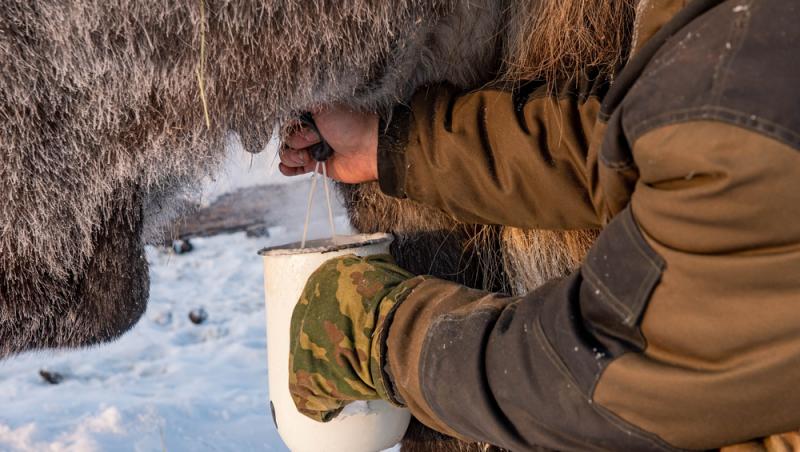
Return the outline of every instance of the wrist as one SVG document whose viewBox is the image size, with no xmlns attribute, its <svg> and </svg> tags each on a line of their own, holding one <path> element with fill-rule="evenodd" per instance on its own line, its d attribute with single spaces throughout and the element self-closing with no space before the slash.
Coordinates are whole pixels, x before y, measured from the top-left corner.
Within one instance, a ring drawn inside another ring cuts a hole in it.
<svg viewBox="0 0 800 452">
<path fill-rule="evenodd" d="M 410 108 L 404 105 L 399 105 L 394 108 L 389 121 L 381 119 L 378 126 L 376 162 L 376 178 L 382 191 L 386 194 L 398 198 L 406 198 L 405 184 L 407 164 L 406 149 L 408 145 L 412 114 Z"/>
<path fill-rule="evenodd" d="M 430 277 L 424 276 L 417 276 L 398 285 L 381 301 L 378 318 L 373 336 L 373 341 L 371 345 L 370 371 L 376 392 L 380 398 L 400 407 L 405 407 L 405 402 L 396 390 L 388 361 L 387 344 L 388 333 L 396 310 L 419 284 Z"/>
<path fill-rule="evenodd" d="M 377 181 L 379 177 L 378 164 L 378 149 L 381 129 L 383 120 L 377 115 L 373 115 L 369 133 L 370 140 L 368 147 L 369 151 L 368 172 L 369 181 Z"/>
</svg>

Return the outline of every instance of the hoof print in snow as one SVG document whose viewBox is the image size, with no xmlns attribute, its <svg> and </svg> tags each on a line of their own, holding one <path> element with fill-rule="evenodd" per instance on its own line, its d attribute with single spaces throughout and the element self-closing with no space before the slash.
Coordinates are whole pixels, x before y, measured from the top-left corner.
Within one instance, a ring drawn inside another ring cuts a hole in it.
<svg viewBox="0 0 800 452">
<path fill-rule="evenodd" d="M 246 236 L 253 238 L 269 238 L 270 236 L 269 231 L 269 227 L 264 224 L 255 225 L 251 226 L 246 229 Z"/>
<path fill-rule="evenodd" d="M 42 379 L 48 383 L 52 385 L 56 385 L 62 382 L 64 378 L 62 374 L 54 371 L 50 371 L 43 369 L 39 370 L 39 374 Z"/>
<path fill-rule="evenodd" d="M 179 255 L 184 254 L 191 252 L 194 248 L 190 241 L 180 239 L 172 241 L 171 248 L 174 253 Z"/>
<path fill-rule="evenodd" d="M 172 322 L 173 317 L 171 311 L 163 311 L 156 314 L 152 317 L 152 321 L 158 325 L 163 326 L 169 326 Z"/>
<path fill-rule="evenodd" d="M 208 313 L 202 308 L 198 308 L 190 311 L 188 316 L 191 322 L 197 325 L 204 323 L 208 317 Z"/>
</svg>

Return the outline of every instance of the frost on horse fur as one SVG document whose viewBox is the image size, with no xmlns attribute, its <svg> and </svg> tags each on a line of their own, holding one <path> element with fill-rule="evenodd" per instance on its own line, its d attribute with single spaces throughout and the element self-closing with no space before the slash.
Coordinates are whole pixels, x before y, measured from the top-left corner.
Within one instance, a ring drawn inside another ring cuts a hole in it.
<svg viewBox="0 0 800 452">
<path fill-rule="evenodd" d="M 312 2 L 296 0 L 163 2 L 152 0 L 6 0 L 0 10 L 0 357 L 33 348 L 82 346 L 109 340 L 127 331 L 138 319 L 146 305 L 148 279 L 142 244 L 182 208 L 177 200 L 201 177 L 215 170 L 223 156 L 223 142 L 230 131 L 238 132 L 247 150 L 260 151 L 277 125 L 312 106 L 340 102 L 386 115 L 393 105 L 408 99 L 417 87 L 444 80 L 463 87 L 477 87 L 493 79 L 504 57 L 502 49 L 519 22 L 508 0 L 405 0 L 401 1 L 323 0 Z M 592 235 L 536 232 L 458 224 L 445 215 L 409 201 L 389 199 L 370 184 L 341 187 L 354 225 L 364 231 L 391 231 L 399 237 L 393 250 L 400 263 L 416 273 L 431 273 L 478 287 L 525 290 L 576 266 Z"/>
</svg>

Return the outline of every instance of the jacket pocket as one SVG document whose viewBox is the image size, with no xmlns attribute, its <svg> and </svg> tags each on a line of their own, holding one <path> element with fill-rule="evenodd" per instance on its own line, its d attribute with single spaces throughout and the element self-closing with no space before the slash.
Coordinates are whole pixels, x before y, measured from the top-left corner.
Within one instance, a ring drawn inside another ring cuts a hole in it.
<svg viewBox="0 0 800 452">
<path fill-rule="evenodd" d="M 653 291 L 658 284 L 666 262 L 649 245 L 644 238 L 628 205 L 609 223 L 588 255 L 581 271 L 585 283 L 581 287 L 581 311 L 587 327 L 600 336 L 615 342 L 622 340 L 629 347 L 642 351 L 646 345 L 640 330 L 641 319 Z"/>
</svg>

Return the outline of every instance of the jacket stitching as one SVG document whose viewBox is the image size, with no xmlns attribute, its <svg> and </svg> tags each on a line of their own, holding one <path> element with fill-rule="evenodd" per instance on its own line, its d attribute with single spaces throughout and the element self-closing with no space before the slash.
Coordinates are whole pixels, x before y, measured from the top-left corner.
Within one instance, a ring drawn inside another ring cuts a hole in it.
<svg viewBox="0 0 800 452">
<path fill-rule="evenodd" d="M 624 319 L 629 318 L 632 314 L 632 312 L 628 306 L 616 297 L 606 285 L 599 279 L 598 275 L 594 272 L 588 264 L 581 270 L 587 274 L 588 280 L 594 287 L 602 292 L 610 303 L 609 306 Z"/>
<path fill-rule="evenodd" d="M 442 411 L 438 404 L 434 404 L 429 396 L 429 392 L 423 383 L 423 381 L 427 380 L 424 376 L 428 369 L 427 363 L 433 360 L 429 359 L 433 349 L 431 342 L 438 327 L 445 323 L 457 323 L 472 317 L 494 312 L 498 309 L 495 307 L 488 307 L 484 308 L 478 308 L 471 312 L 465 315 L 461 314 L 446 314 L 440 315 L 431 321 L 427 329 L 420 353 L 420 368 L 418 378 L 420 387 L 426 402 L 439 418 L 438 420 L 444 424 L 438 413 Z"/>
<path fill-rule="evenodd" d="M 729 49 L 730 51 L 721 55 L 720 60 L 715 68 L 713 78 L 713 83 L 711 95 L 714 105 L 718 102 L 722 95 L 730 71 L 728 70 L 734 62 L 743 45 L 750 26 L 752 4 L 749 1 L 747 7 L 744 12 L 745 16 L 744 22 L 739 26 L 739 14 L 731 23 L 731 28 L 729 31 L 729 40 L 726 40 L 726 45 L 730 45 L 730 41 L 736 43 L 735 49 Z"/>
<path fill-rule="evenodd" d="M 430 345 L 435 328 L 442 320 L 438 318 L 432 321 L 426 332 L 420 352 L 419 363 L 420 363 L 417 377 L 419 386 L 421 390 L 424 402 L 428 405 L 437 418 L 436 420 L 444 424 L 441 419 L 437 409 L 439 407 L 434 407 L 435 404 L 430 400 L 429 392 L 426 388 L 424 382 L 428 379 L 424 377 L 428 372 L 429 364 L 432 360 L 428 358 L 431 353 L 430 349 L 432 348 Z"/>
<path fill-rule="evenodd" d="M 646 275 L 642 278 L 633 298 L 636 304 L 635 308 L 625 303 L 614 294 L 609 287 L 602 282 L 596 272 L 592 269 L 590 264 L 585 265 L 582 270 L 586 273 L 588 281 L 605 295 L 610 303 L 609 305 L 615 312 L 621 316 L 627 325 L 631 325 L 637 315 L 641 313 L 642 301 L 646 293 L 657 280 L 657 278 L 661 273 L 663 267 L 663 263 L 653 258 L 650 254 L 653 251 L 644 248 L 640 242 L 641 238 L 631 228 L 630 222 L 635 220 L 631 211 L 629 211 L 620 215 L 628 215 L 630 218 L 623 218 L 622 224 L 623 230 L 638 254 L 646 260 L 649 265 Z"/>
<path fill-rule="evenodd" d="M 631 429 L 629 424 L 616 418 L 613 414 L 607 413 L 605 408 L 599 406 L 594 403 L 593 397 L 582 391 L 566 365 L 555 350 L 552 344 L 545 334 L 541 321 L 541 317 L 537 317 L 534 330 L 544 352 L 548 359 L 570 383 L 571 389 L 585 399 L 591 410 L 626 434 L 642 439 L 664 451 L 670 451 L 674 449 L 663 444 L 647 435 L 644 435 L 635 429 Z M 593 389 L 602 374 L 602 369 L 596 376 L 593 384 L 590 389 L 593 394 Z M 539 420 L 540 423 L 552 429 L 544 423 Z"/>
<path fill-rule="evenodd" d="M 701 106 L 672 110 L 638 122 L 629 128 L 631 137 L 630 142 L 634 142 L 644 134 L 657 128 L 679 123 L 703 120 L 715 120 L 755 131 L 769 137 L 777 140 L 795 149 L 800 148 L 800 133 L 779 124 L 753 114 L 748 114 L 738 110 L 720 106 L 703 105 Z"/>
<path fill-rule="evenodd" d="M 536 327 L 534 330 L 544 352 L 548 359 L 571 384 L 570 386 L 579 394 L 583 397 L 588 399 L 588 394 L 583 392 L 566 365 L 555 350 L 544 332 L 541 322 L 541 316 L 537 316 L 536 321 Z"/>
<path fill-rule="evenodd" d="M 672 66 L 677 56 L 683 53 L 687 44 L 698 38 L 700 34 L 696 31 L 686 31 L 680 38 L 677 32 L 665 42 L 648 63 L 642 72 L 640 77 L 631 89 L 636 89 L 639 84 L 639 80 L 646 78 L 650 78 L 658 74 L 664 70 Z M 685 31 L 685 28 L 681 30 L 679 31 Z"/>
<path fill-rule="evenodd" d="M 537 316 L 534 326 L 534 331 L 541 348 L 548 360 L 566 379 L 569 383 L 570 389 L 577 394 L 595 411 L 592 400 L 580 387 L 566 365 L 555 350 L 544 332 L 541 322 L 541 317 Z M 535 417 L 539 423 L 551 430 L 559 431 L 537 417 Z M 592 444 L 580 440 L 580 442 L 587 446 Z M 631 433 L 628 429 L 624 429 L 625 433 Z M 616 426 L 622 430 L 621 426 Z M 573 438 L 573 440 L 578 440 L 578 438 Z"/>
<path fill-rule="evenodd" d="M 570 389 L 582 398 L 593 412 L 627 435 L 634 436 L 663 451 L 671 451 L 676 450 L 667 445 L 659 438 L 640 431 L 626 422 L 619 419 L 605 408 L 594 403 L 593 398 L 581 389 L 566 365 L 557 353 L 544 333 L 541 317 L 537 316 L 534 326 L 534 331 L 540 347 L 547 359 L 570 384 Z M 456 323 L 461 320 L 478 315 L 492 312 L 496 309 L 481 309 L 468 315 L 452 314 L 445 314 L 432 321 L 428 329 L 422 348 L 420 359 L 419 383 L 425 403 L 430 407 L 437 421 L 452 428 L 442 420 L 441 413 L 442 409 L 429 394 L 428 390 L 423 383 L 425 374 L 429 368 L 430 358 L 432 351 L 431 342 L 434 330 L 445 323 Z M 553 431 L 559 431 L 538 417 L 533 415 L 540 427 Z M 596 376 L 590 390 L 592 394 L 603 372 L 601 370 Z M 583 441 L 578 438 L 571 439 L 584 445 L 589 449 L 593 444 Z"/>
<path fill-rule="evenodd" d="M 439 404 L 435 402 L 436 398 L 431 396 L 429 391 L 423 383 L 423 367 L 426 371 L 430 367 L 425 364 L 434 360 L 430 359 L 433 348 L 430 343 L 432 340 L 436 328 L 444 324 L 449 323 L 457 324 L 461 321 L 482 315 L 494 313 L 498 308 L 478 308 L 466 315 L 458 314 L 447 314 L 441 315 L 434 320 L 428 328 L 419 358 L 422 364 L 420 365 L 419 386 L 421 390 L 424 402 L 429 406 L 435 417 L 435 420 L 454 431 L 461 433 L 449 423 L 445 422 L 441 413 L 447 412 Z M 514 428 L 514 435 L 521 437 L 521 435 Z"/>
<path fill-rule="evenodd" d="M 635 167 L 635 162 L 631 159 L 622 160 L 622 161 L 613 162 L 609 160 L 601 153 L 599 156 L 600 161 L 607 167 L 612 170 L 617 171 L 622 171 L 627 169 L 631 169 Z"/>
<path fill-rule="evenodd" d="M 537 337 L 539 345 L 547 358 L 570 383 L 571 389 L 577 393 L 591 405 L 591 401 L 587 395 L 582 392 L 563 362 L 561 362 L 551 345 L 544 335 L 539 317 L 537 320 L 534 324 L 534 331 Z M 531 417 L 536 420 L 539 427 L 552 433 L 560 431 L 541 419 L 540 417 L 530 413 Z M 456 322 L 461 318 L 466 318 L 471 316 L 453 315 L 447 314 L 437 319 L 435 323 L 439 324 L 447 322 Z M 436 414 L 437 420 L 451 428 L 453 427 L 442 421 L 439 411 L 442 411 L 440 406 L 431 402 L 426 398 L 426 402 Z M 571 440 L 581 444 L 588 450 L 593 449 L 595 445 L 575 437 L 570 437 Z M 637 434 L 626 429 L 625 433 L 632 434 Z M 423 359 L 427 360 L 426 353 L 423 353 Z M 484 313 L 491 311 L 487 309 L 483 309 Z M 429 330 L 433 330 L 433 323 Z M 424 349 L 429 348 L 426 343 Z M 424 386 L 420 385 L 423 389 L 425 393 Z"/>
<path fill-rule="evenodd" d="M 637 228 L 639 228 L 633 215 L 633 212 L 629 206 L 627 214 L 629 221 L 623 221 L 622 223 L 627 235 L 631 238 L 639 253 L 648 260 L 652 267 L 653 267 L 660 271 L 663 267 L 664 264 L 662 258 L 653 250 L 649 246 L 645 247 L 639 242 L 644 239 L 640 235 L 642 231 L 635 231 L 630 229 L 632 223 Z"/>
<path fill-rule="evenodd" d="M 654 433 L 648 432 L 651 436 L 641 433 L 636 430 L 632 430 L 625 427 L 628 425 L 627 421 L 621 419 L 609 409 L 602 406 L 594 402 L 594 395 L 598 384 L 604 373 L 612 362 L 609 362 L 601 369 L 590 388 L 592 405 L 593 409 L 602 417 L 625 432 L 631 434 L 648 441 L 653 445 L 664 451 L 671 451 L 680 450 L 673 447 L 664 441 L 661 437 Z M 627 352 L 620 355 L 612 361 L 617 360 L 626 354 Z"/>
<path fill-rule="evenodd" d="M 643 239 L 641 236 L 641 231 L 632 230 L 631 227 L 638 228 L 635 218 L 630 207 L 628 207 L 627 216 L 622 223 L 626 234 L 633 243 L 640 255 L 644 257 L 650 264 L 646 275 L 643 277 L 634 299 L 637 300 L 637 315 L 642 313 L 648 301 L 646 293 L 654 288 L 658 281 L 663 270 L 664 262 L 646 243 L 640 243 Z M 629 325 L 635 320 L 632 316 L 628 321 Z M 658 256 L 658 260 L 653 258 Z"/>
</svg>

